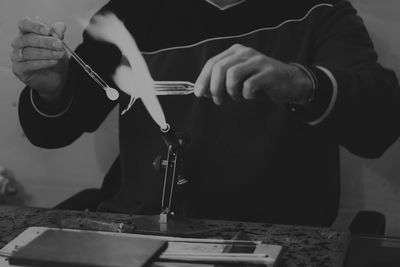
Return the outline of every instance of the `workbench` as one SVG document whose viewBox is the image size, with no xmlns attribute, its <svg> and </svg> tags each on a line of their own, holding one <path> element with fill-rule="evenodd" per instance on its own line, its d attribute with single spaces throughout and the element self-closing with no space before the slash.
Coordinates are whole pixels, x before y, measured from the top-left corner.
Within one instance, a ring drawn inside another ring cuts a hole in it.
<svg viewBox="0 0 400 267">
<path fill-rule="evenodd" d="M 350 239 L 350 235 L 349 231 L 327 228 L 281 225 L 262 223 L 226 221 L 221 221 L 204 219 L 195 221 L 208 226 L 215 236 L 230 237 L 239 231 L 243 231 L 254 240 L 260 240 L 270 244 L 276 244 L 284 247 L 282 254 L 281 262 L 279 266 L 287 267 L 300 266 L 319 266 L 317 267 L 343 266 Z M 0 249 L 30 226 L 60 227 L 60 223 L 63 219 L 70 218 L 90 218 L 111 221 L 123 222 L 132 220 L 132 215 L 123 214 L 85 212 L 27 207 L 23 207 L 0 205 Z"/>
</svg>

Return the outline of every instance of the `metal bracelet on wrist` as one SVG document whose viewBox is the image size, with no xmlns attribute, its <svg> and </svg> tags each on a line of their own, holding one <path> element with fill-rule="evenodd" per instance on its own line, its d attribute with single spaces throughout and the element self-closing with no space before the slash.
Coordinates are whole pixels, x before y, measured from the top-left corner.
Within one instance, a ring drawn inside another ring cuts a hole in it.
<svg viewBox="0 0 400 267">
<path fill-rule="evenodd" d="M 298 63 L 290 63 L 288 64 L 296 67 L 302 71 L 303 73 L 307 75 L 307 76 L 310 80 L 312 84 L 312 90 L 310 95 L 305 99 L 299 102 L 293 102 L 291 101 L 288 103 L 292 111 L 296 111 L 296 110 L 299 106 L 303 106 L 308 104 L 312 102 L 315 98 L 315 93 L 318 85 L 317 84 L 317 80 L 314 74 L 314 73 L 304 66 Z"/>
</svg>

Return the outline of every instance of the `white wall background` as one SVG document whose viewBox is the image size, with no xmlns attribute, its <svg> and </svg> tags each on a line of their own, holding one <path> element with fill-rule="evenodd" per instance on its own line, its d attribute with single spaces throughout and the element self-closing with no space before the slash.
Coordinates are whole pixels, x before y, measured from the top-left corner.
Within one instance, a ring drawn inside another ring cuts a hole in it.
<svg viewBox="0 0 400 267">
<path fill-rule="evenodd" d="M 24 85 L 12 75 L 9 57 L 11 50 L 10 43 L 16 37 L 18 32 L 16 26 L 17 21 L 22 18 L 28 16 L 32 18 L 39 16 L 45 21 L 50 24 L 58 20 L 63 21 L 68 25 L 65 41 L 73 48 L 80 42 L 82 30 L 78 23 L 78 19 L 88 19 L 98 7 L 104 4 L 107 0 L 72 0 L 68 1 L 56 0 L 0 0 L 0 115 L 0 164 L 10 170 L 21 185 L 27 205 L 50 207 L 81 189 L 100 185 L 103 177 L 117 153 L 117 120 L 107 120 L 101 128 L 94 134 L 87 134 L 83 136 L 72 145 L 63 149 L 47 150 L 38 148 L 31 145 L 23 135 L 17 116 L 17 106 L 19 94 Z"/>
<path fill-rule="evenodd" d="M 17 33 L 16 24 L 17 20 L 26 16 L 34 17 L 39 16 L 47 22 L 64 21 L 68 26 L 65 40 L 74 48 L 80 41 L 82 30 L 77 21 L 79 19 L 88 19 L 98 7 L 102 6 L 108 0 L 0 0 L 0 164 L 9 169 L 23 188 L 26 205 L 50 207 L 81 189 L 99 186 L 104 175 L 118 152 L 117 145 L 117 126 L 115 111 L 96 133 L 84 135 L 72 145 L 63 149 L 45 150 L 32 146 L 24 137 L 17 118 L 17 109 L 18 97 L 23 85 L 11 73 L 9 55 L 11 51 L 10 44 Z M 342 150 L 342 194 L 341 209 L 336 226 L 345 227 L 358 210 L 367 209 L 377 210 L 385 214 L 388 220 L 387 235 L 400 235 L 400 140 L 379 160 L 366 160 L 355 157 Z M 393 68 L 400 78 L 400 0 L 352 0 L 366 24 L 380 56 L 380 61 L 385 65 Z"/>
</svg>

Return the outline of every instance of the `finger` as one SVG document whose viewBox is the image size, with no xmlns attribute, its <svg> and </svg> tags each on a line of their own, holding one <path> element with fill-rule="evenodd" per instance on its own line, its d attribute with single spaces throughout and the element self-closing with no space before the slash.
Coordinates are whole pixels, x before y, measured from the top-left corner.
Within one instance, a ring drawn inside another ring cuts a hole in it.
<svg viewBox="0 0 400 267">
<path fill-rule="evenodd" d="M 57 60 L 62 58 L 65 54 L 65 52 L 63 51 L 56 51 L 47 49 L 30 47 L 27 47 L 20 51 L 22 51 L 22 56 L 24 60 L 49 60 L 53 59 Z M 18 51 L 18 53 L 14 54 L 18 54 L 18 58 L 20 56 Z"/>
<path fill-rule="evenodd" d="M 262 72 L 257 72 L 246 80 L 243 85 L 242 94 L 244 99 L 251 100 L 259 98 L 262 96 L 269 95 L 274 101 L 280 102 L 279 95 L 273 92 L 277 88 L 277 77 L 273 73 L 273 72 L 265 68 Z"/>
<path fill-rule="evenodd" d="M 251 100 L 256 98 L 256 93 L 259 89 L 262 83 L 261 82 L 262 78 L 260 74 L 255 74 L 257 75 L 252 76 L 244 82 L 242 92 L 243 98 L 247 100 Z"/>
<path fill-rule="evenodd" d="M 17 62 L 21 62 L 26 61 L 26 60 L 23 55 L 23 50 L 21 49 L 13 49 L 11 53 L 10 58 L 13 63 Z"/>
<path fill-rule="evenodd" d="M 197 97 L 199 97 L 207 95 L 209 91 L 211 75 L 214 64 L 225 57 L 230 55 L 234 53 L 235 50 L 232 47 L 215 56 L 209 59 L 204 66 L 202 70 L 195 83 L 195 88 L 194 92 Z"/>
<path fill-rule="evenodd" d="M 11 47 L 16 50 L 21 49 L 19 48 L 23 48 L 21 46 L 21 42 L 23 42 L 19 39 L 21 39 L 23 35 L 20 33 L 19 32 L 18 36 L 13 39 L 11 43 Z"/>
<path fill-rule="evenodd" d="M 234 100 L 239 101 L 243 99 L 243 87 L 245 82 L 249 77 L 253 75 L 258 71 L 259 71 L 260 67 L 257 63 L 256 59 L 254 57 L 233 66 L 227 71 L 226 78 L 226 88 L 227 92 Z"/>
<path fill-rule="evenodd" d="M 57 37 L 61 39 L 62 40 L 64 39 L 64 35 L 66 30 L 66 25 L 62 22 L 57 22 L 55 23 L 51 26 L 53 30 L 56 34 L 55 36 L 53 35 L 55 37 Z"/>
<path fill-rule="evenodd" d="M 57 38 L 49 36 L 40 36 L 36 34 L 32 33 L 27 33 L 18 38 L 17 38 L 13 41 L 12 46 L 14 49 L 18 49 L 27 47 L 31 47 L 44 48 L 52 50 L 58 50 L 58 51 L 62 50 L 63 45 L 62 44 L 61 40 Z"/>
<path fill-rule="evenodd" d="M 28 17 L 27 17 L 23 19 L 19 21 L 18 21 L 17 25 L 19 29 L 20 32 L 24 34 L 25 33 L 33 33 L 41 35 L 45 35 L 45 36 L 50 34 L 50 28 L 46 25 L 38 20 L 34 20 Z"/>
<path fill-rule="evenodd" d="M 34 71 L 36 71 L 48 68 L 55 66 L 58 62 L 58 60 L 34 60 L 36 61 L 32 61 L 18 62 L 14 64 L 13 65 L 13 72 L 18 75 L 17 76 L 21 74 L 25 74 Z"/>
<path fill-rule="evenodd" d="M 226 93 L 226 78 L 228 69 L 235 65 L 240 63 L 245 60 L 240 54 L 234 53 L 223 58 L 214 64 L 211 75 L 210 82 L 210 92 L 214 102 L 218 105 L 222 104 L 224 97 Z"/>
<path fill-rule="evenodd" d="M 270 83 L 274 78 L 273 71 L 274 69 L 272 65 L 268 63 L 268 60 L 266 60 L 265 56 L 259 55 L 255 55 L 248 60 L 237 66 L 236 65 L 236 69 L 233 69 L 230 75 L 229 79 L 231 79 L 232 86 L 241 86 L 242 91 L 241 94 L 244 99 L 249 100 L 257 98 L 260 94 Z M 237 82 L 241 80 L 241 84 Z"/>
<path fill-rule="evenodd" d="M 64 38 L 64 34 L 66 29 L 66 25 L 62 22 L 57 22 L 50 26 L 49 30 L 50 29 L 49 35 L 57 38 L 62 40 Z M 37 16 L 36 17 L 36 21 L 45 25 L 48 27 L 49 27 L 46 23 L 44 23 L 41 17 Z"/>
</svg>

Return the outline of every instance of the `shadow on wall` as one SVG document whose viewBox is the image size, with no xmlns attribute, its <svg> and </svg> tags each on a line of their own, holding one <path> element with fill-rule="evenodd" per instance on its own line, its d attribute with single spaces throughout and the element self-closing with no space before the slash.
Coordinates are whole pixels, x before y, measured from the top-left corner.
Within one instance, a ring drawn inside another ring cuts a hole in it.
<svg viewBox="0 0 400 267">
<path fill-rule="evenodd" d="M 385 182 L 389 183 L 392 193 L 398 195 L 400 198 L 400 159 L 399 155 L 400 147 L 400 143 L 398 140 L 384 155 L 382 158 L 375 160 L 368 161 L 364 161 L 364 165 L 369 170 L 371 174 L 379 174 L 379 176 L 383 177 Z"/>
<path fill-rule="evenodd" d="M 374 202 L 373 199 L 367 199 L 374 191 L 377 194 L 381 191 L 385 191 L 389 195 L 376 195 L 371 197 L 381 197 L 381 199 L 377 199 L 376 202 L 384 202 L 385 199 L 396 198 L 396 195 L 400 200 L 400 176 L 399 159 L 400 143 L 398 140 L 381 158 L 372 160 L 359 158 L 342 149 L 341 153 L 342 157 L 341 162 L 342 182 L 345 186 L 342 186 L 342 200 L 344 208 L 370 208 L 368 203 Z M 389 205 L 398 205 L 398 203 L 386 203 Z M 374 208 L 379 208 L 376 203 Z M 373 187 L 375 183 L 377 187 Z"/>
</svg>

